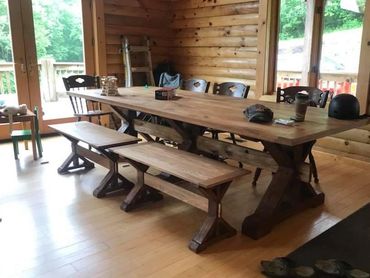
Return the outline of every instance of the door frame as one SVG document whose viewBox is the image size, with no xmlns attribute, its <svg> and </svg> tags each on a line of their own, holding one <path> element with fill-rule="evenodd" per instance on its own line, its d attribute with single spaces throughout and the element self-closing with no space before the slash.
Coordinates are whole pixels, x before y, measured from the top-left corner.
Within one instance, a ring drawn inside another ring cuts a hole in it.
<svg viewBox="0 0 370 278">
<path fill-rule="evenodd" d="M 262 0 L 261 3 L 268 7 L 267 11 L 264 15 L 260 16 L 259 21 L 264 23 L 268 22 L 266 27 L 270 35 L 270 42 L 264 44 L 266 50 L 267 58 L 262 61 L 265 65 L 264 70 L 257 74 L 266 76 L 260 79 L 260 91 L 258 95 L 268 95 L 274 93 L 276 82 L 276 67 L 278 44 L 278 36 L 277 36 L 279 20 L 279 9 L 276 5 L 280 6 L 280 0 L 274 1 L 275 5 L 268 6 L 269 0 Z M 302 74 L 305 74 L 308 81 L 308 86 L 316 87 L 319 73 L 320 56 L 321 52 L 323 20 L 324 13 L 322 11 L 325 0 L 307 0 L 310 10 L 310 16 L 308 24 L 311 26 L 309 35 L 311 44 L 310 47 L 310 57 L 308 57 L 307 71 Z M 364 16 L 361 50 L 360 55 L 360 63 L 358 72 L 356 96 L 360 103 L 361 113 L 366 113 L 370 116 L 370 39 L 370 1 L 366 1 Z"/>
<path fill-rule="evenodd" d="M 32 0 L 8 0 L 9 22 L 11 34 L 14 69 L 18 100 L 20 104 L 25 103 L 31 110 L 35 106 L 39 107 L 40 132 L 44 134 L 53 132 L 47 125 L 52 124 L 75 121 L 75 117 L 49 120 L 43 120 L 43 114 L 40 90 L 35 34 L 33 21 Z M 80 0 L 81 3 L 84 57 L 85 69 L 86 74 L 95 74 L 94 51 L 93 26 L 93 17 L 92 4 L 91 0 Z M 9 138 L 9 128 L 5 125 L 0 127 L 0 139 L 5 139 Z"/>
</svg>

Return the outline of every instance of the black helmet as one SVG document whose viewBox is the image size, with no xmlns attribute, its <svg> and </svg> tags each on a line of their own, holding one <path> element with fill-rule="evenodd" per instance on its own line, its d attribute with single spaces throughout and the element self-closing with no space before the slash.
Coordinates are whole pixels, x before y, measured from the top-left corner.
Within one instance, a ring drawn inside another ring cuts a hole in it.
<svg viewBox="0 0 370 278">
<path fill-rule="evenodd" d="M 349 120 L 358 119 L 359 117 L 360 110 L 360 106 L 358 101 L 356 97 L 350 94 L 339 94 L 332 99 L 329 105 L 329 109 L 328 113 L 329 117 L 337 118 L 338 119 Z"/>
</svg>

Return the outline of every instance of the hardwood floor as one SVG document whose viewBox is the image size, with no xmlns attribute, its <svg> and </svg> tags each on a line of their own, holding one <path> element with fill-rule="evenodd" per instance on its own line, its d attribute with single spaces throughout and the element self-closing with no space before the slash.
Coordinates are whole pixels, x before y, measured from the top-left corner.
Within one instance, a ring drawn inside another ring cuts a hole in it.
<svg viewBox="0 0 370 278">
<path fill-rule="evenodd" d="M 127 213 L 120 210 L 121 196 L 98 199 L 92 196 L 92 192 L 99 180 L 103 178 L 107 170 L 98 166 L 89 172 L 64 175 L 57 175 L 57 169 L 69 153 L 70 144 L 62 137 L 43 138 L 44 158 L 38 161 L 33 161 L 31 152 L 21 148 L 19 161 L 14 161 L 11 143 L 0 143 L 0 165 L 2 182 L 0 188 L 0 260 L 0 277 L 260 277 L 259 260 L 285 255 L 313 237 L 324 231 L 340 220 L 367 203 L 370 197 L 370 164 L 346 158 L 315 152 L 320 178 L 320 187 L 326 194 L 326 201 L 324 206 L 306 211 L 293 217 L 277 226 L 270 235 L 256 241 L 240 234 L 241 223 L 245 215 L 252 213 L 271 177 L 269 172 L 263 171 L 256 190 L 252 190 L 251 181 L 252 175 L 245 176 L 233 184 L 224 199 L 224 215 L 226 220 L 240 231 L 238 235 L 210 247 L 198 256 L 189 250 L 186 246 L 206 214 L 168 196 L 161 202 L 147 204 L 140 209 Z M 121 171 L 130 178 L 134 178 L 134 171 L 129 167 L 120 167 Z M 253 171 L 253 167 L 246 167 Z"/>
</svg>

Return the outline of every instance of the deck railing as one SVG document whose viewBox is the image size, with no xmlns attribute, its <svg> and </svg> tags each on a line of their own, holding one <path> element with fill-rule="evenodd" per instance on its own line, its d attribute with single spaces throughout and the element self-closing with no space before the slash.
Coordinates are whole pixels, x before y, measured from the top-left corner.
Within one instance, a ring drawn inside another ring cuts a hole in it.
<svg viewBox="0 0 370 278">
<path fill-rule="evenodd" d="M 39 64 L 39 73 L 43 100 L 47 102 L 52 101 L 57 101 L 58 97 L 65 96 L 65 90 L 62 78 L 75 74 L 84 74 L 84 63 L 64 62 L 56 62 L 52 59 L 42 59 Z M 341 93 L 355 93 L 357 85 L 357 73 L 321 73 L 318 87 L 324 90 L 328 90 L 334 95 Z M 0 95 L 8 95 L 16 93 L 13 63 L 0 63 Z M 301 72 L 285 71 L 278 71 L 277 76 L 277 87 L 285 88 L 291 86 L 298 86 L 301 82 Z"/>
<path fill-rule="evenodd" d="M 332 95 L 343 93 L 348 93 L 355 94 L 357 86 L 357 73 L 320 73 L 320 77 L 318 87 L 323 90 L 329 90 Z M 301 85 L 302 72 L 284 71 L 277 71 L 277 80 L 276 87 L 286 88 L 292 86 L 297 86 Z"/>
<path fill-rule="evenodd" d="M 65 88 L 61 77 L 66 77 L 70 75 L 79 74 L 84 74 L 85 70 L 84 67 L 84 63 L 66 62 L 56 62 L 52 59 L 42 59 L 38 65 L 42 96 L 44 101 L 57 101 L 59 96 L 65 95 Z M 13 63 L 0 63 L 0 95 L 5 95 L 16 94 L 14 72 Z"/>
<path fill-rule="evenodd" d="M 0 95 L 3 94 L 14 94 L 17 92 L 15 91 L 14 76 L 13 63 L 0 63 Z"/>
</svg>

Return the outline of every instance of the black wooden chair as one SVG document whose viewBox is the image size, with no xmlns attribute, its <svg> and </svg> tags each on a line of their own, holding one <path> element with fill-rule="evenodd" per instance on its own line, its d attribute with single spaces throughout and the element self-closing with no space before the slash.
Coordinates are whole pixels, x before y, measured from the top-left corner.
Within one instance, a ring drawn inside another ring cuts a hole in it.
<svg viewBox="0 0 370 278">
<path fill-rule="evenodd" d="M 73 109 L 74 115 L 78 121 L 81 121 L 82 117 L 87 117 L 90 123 L 93 117 L 97 117 L 99 125 L 101 125 L 101 116 L 108 115 L 111 117 L 113 123 L 117 130 L 117 126 L 114 120 L 112 112 L 102 111 L 101 103 L 94 101 L 88 101 L 79 97 L 73 96 L 69 96 L 71 104 Z M 100 88 L 100 80 L 98 76 L 80 75 L 73 75 L 66 78 L 63 77 L 64 84 L 67 91 L 74 90 L 84 89 L 89 88 Z"/>
<path fill-rule="evenodd" d="M 250 86 L 235 82 L 225 82 L 223 83 L 214 83 L 213 92 L 214 94 L 239 98 L 243 98 L 243 99 L 247 98 L 249 92 Z M 219 139 L 219 133 L 222 133 L 222 131 L 212 129 L 208 131 L 210 131 L 213 139 Z M 236 134 L 230 133 L 230 137 L 234 145 L 238 144 L 237 143 L 235 135 Z M 240 162 L 239 161 L 239 166 L 241 169 L 244 165 Z"/>
<path fill-rule="evenodd" d="M 223 83 L 215 83 L 213 89 L 213 93 L 218 95 L 222 95 L 235 97 L 242 98 L 247 98 L 249 91 L 250 87 L 249 85 L 245 85 L 241 83 L 233 82 L 225 82 Z"/>
<path fill-rule="evenodd" d="M 235 82 L 226 82 L 222 83 L 215 83 L 213 89 L 213 94 L 228 96 L 240 98 L 247 98 L 249 92 L 250 86 Z M 218 139 L 218 134 L 222 132 L 221 131 L 213 130 L 211 130 L 213 140 L 214 139 Z M 232 140 L 233 144 L 236 144 L 235 134 L 230 133 L 230 136 Z"/>
<path fill-rule="evenodd" d="M 188 79 L 182 81 L 181 89 L 190 91 L 198 93 L 207 93 L 209 89 L 210 83 L 203 79 Z"/>
<path fill-rule="evenodd" d="M 294 86 L 283 89 L 279 87 L 277 89 L 277 95 L 276 102 L 278 103 L 283 102 L 291 104 L 294 104 L 296 94 L 301 91 L 305 91 L 308 92 L 310 101 L 309 105 L 313 107 L 325 108 L 329 94 L 329 91 L 323 91 L 319 89 L 314 87 L 302 86 Z M 314 178 L 315 183 L 318 183 L 319 181 L 315 160 L 313 155 L 310 150 L 309 156 L 309 160 L 311 172 Z M 262 170 L 261 168 L 257 168 L 252 182 L 252 186 L 256 186 L 257 182 Z"/>
<path fill-rule="evenodd" d="M 276 101 L 277 103 L 282 102 L 290 103 L 290 104 L 294 103 L 296 94 L 301 91 L 306 91 L 309 95 L 310 103 L 309 105 L 314 107 L 325 108 L 329 94 L 329 91 L 323 91 L 319 89 L 314 87 L 302 86 L 293 86 L 287 88 L 281 89 L 279 86 L 277 89 L 277 96 Z"/>
</svg>

